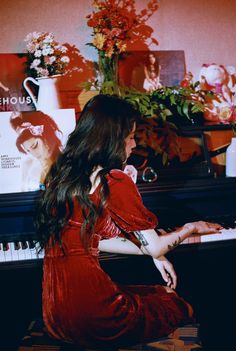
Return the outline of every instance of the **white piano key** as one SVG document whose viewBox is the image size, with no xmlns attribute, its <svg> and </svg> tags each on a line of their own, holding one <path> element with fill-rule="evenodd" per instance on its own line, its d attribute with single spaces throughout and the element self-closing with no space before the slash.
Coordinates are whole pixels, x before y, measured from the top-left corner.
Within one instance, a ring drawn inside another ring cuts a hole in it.
<svg viewBox="0 0 236 351">
<path fill-rule="evenodd" d="M 12 256 L 9 243 L 3 243 L 3 250 L 5 258 L 5 262 L 11 262 L 12 260 Z"/>
<path fill-rule="evenodd" d="M 20 247 L 17 251 L 18 251 L 19 261 L 25 260 L 26 259 L 25 256 L 25 250 L 22 249 L 21 244 Z"/>
<path fill-rule="evenodd" d="M 42 259 L 44 256 L 44 250 L 40 250 L 40 248 L 39 243 L 35 243 L 35 246 L 37 258 Z"/>
<path fill-rule="evenodd" d="M 25 241 L 24 240 L 21 244 L 22 249 L 24 252 L 26 261 L 27 260 L 32 259 L 32 254 L 27 242 Z"/>
<path fill-rule="evenodd" d="M 2 243 L 0 243 L 0 262 L 5 262 L 5 256 L 3 250 Z"/>
<path fill-rule="evenodd" d="M 207 242 L 222 241 L 227 240 L 236 239 L 236 228 L 230 228 L 228 229 L 223 229 L 219 232 L 221 233 L 212 234 L 202 235 L 201 238 L 201 242 Z"/>
<path fill-rule="evenodd" d="M 9 244 L 12 256 L 12 261 L 18 261 L 19 259 L 18 250 L 15 249 L 15 243 L 12 242 L 10 243 Z"/>
</svg>

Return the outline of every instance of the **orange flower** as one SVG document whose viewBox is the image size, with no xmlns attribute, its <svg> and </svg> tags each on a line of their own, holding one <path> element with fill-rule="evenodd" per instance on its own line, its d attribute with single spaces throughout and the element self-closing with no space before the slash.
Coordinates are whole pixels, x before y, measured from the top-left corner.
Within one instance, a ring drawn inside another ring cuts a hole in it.
<svg viewBox="0 0 236 351">
<path fill-rule="evenodd" d="M 93 40 L 93 44 L 97 49 L 102 50 L 104 46 L 104 44 L 106 40 L 106 36 L 101 33 L 96 33 L 94 36 Z"/>
</svg>

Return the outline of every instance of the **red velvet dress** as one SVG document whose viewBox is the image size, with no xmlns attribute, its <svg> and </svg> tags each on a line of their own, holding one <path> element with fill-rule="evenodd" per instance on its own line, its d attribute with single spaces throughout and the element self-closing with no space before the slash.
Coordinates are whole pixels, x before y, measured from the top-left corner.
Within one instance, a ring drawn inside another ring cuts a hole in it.
<svg viewBox="0 0 236 351">
<path fill-rule="evenodd" d="M 130 345 L 167 335 L 175 329 L 182 323 L 189 322 L 187 303 L 175 293 L 168 293 L 161 285 L 149 286 L 119 286 L 101 269 L 98 259 L 98 243 L 100 239 L 115 237 L 120 234 L 120 229 L 127 232 L 155 228 L 157 221 L 156 217 L 144 207 L 136 186 L 129 176 L 118 170 L 113 170 L 108 178 L 110 193 L 107 207 L 102 218 L 97 221 L 89 253 L 85 252 L 80 239 L 80 230 L 83 219 L 78 203 L 74 210 L 74 214 L 63 232 L 62 238 L 65 255 L 57 245 L 45 251 L 44 263 L 43 296 L 43 315 L 45 324 L 49 334 L 53 337 L 89 347 L 105 347 Z M 95 204 L 99 199 L 99 186 L 91 196 Z"/>
</svg>

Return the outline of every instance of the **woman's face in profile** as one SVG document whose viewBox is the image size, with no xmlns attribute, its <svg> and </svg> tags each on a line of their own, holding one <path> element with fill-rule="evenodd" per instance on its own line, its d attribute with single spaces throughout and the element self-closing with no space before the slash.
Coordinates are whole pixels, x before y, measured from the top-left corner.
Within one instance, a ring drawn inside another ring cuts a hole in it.
<svg viewBox="0 0 236 351">
<path fill-rule="evenodd" d="M 126 157 L 128 158 L 131 154 L 132 153 L 132 149 L 136 147 L 135 134 L 136 127 L 136 123 L 135 123 L 133 128 L 130 134 L 126 137 L 125 142 Z"/>
<path fill-rule="evenodd" d="M 46 144 L 41 138 L 35 137 L 33 137 L 23 142 L 22 145 L 26 152 L 30 154 L 34 157 L 38 159 L 39 161 L 43 161 L 49 159 L 51 155 L 51 153 L 48 146 Z"/>
</svg>

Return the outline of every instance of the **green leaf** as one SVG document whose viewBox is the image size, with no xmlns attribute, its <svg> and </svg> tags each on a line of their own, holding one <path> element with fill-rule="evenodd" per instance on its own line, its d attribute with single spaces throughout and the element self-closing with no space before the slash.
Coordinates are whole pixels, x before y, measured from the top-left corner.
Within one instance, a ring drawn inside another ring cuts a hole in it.
<svg viewBox="0 0 236 351">
<path fill-rule="evenodd" d="M 190 118 L 189 115 L 189 104 L 186 100 L 183 105 L 183 108 L 182 108 L 184 115 L 188 117 L 189 118 Z"/>
</svg>

